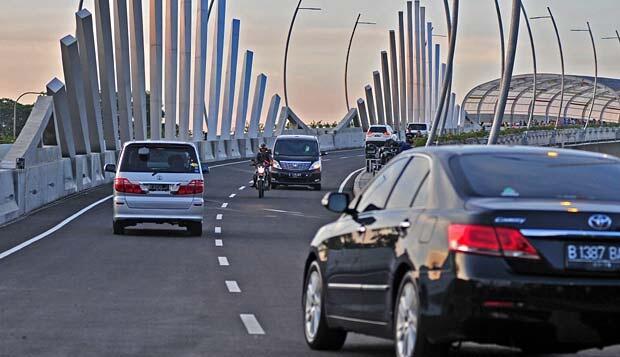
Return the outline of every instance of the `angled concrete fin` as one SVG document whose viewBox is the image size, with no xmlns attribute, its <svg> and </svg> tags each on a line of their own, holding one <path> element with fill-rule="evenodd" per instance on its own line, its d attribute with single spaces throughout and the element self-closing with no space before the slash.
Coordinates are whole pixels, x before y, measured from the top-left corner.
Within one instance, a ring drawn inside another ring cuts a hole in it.
<svg viewBox="0 0 620 357">
<path fill-rule="evenodd" d="M 338 124 L 334 129 L 335 133 L 345 128 L 348 128 L 351 124 L 353 122 L 357 120 L 359 121 L 358 117 L 358 111 L 356 108 L 352 108 Z"/>
<path fill-rule="evenodd" d="M 61 149 L 62 157 L 75 157 L 76 153 L 75 145 L 72 128 L 68 101 L 65 86 L 59 79 L 55 78 L 47 84 L 47 94 L 53 98 L 54 116 L 57 129 L 57 135 Z"/>
</svg>

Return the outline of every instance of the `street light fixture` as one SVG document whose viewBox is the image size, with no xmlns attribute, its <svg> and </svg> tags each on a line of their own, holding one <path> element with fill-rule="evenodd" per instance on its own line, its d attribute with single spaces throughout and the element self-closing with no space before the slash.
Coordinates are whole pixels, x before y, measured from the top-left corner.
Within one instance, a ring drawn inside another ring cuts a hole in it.
<svg viewBox="0 0 620 357">
<path fill-rule="evenodd" d="M 532 20 L 547 19 L 551 20 L 555 31 L 558 44 L 561 63 L 561 68 L 562 72 L 561 77 L 561 83 L 560 104 L 558 114 L 555 125 L 555 129 L 557 130 L 562 113 L 562 109 L 564 101 L 565 87 L 565 64 L 564 57 L 563 48 L 559 31 L 555 18 L 549 6 L 547 8 L 549 15 L 547 16 L 539 16 L 529 18 Z"/>
<path fill-rule="evenodd" d="M 592 101 L 587 120 L 584 129 L 588 128 L 590 120 L 591 120 L 597 94 L 598 78 L 598 57 L 597 52 L 596 45 L 593 33 L 589 22 L 587 22 L 587 29 L 572 29 L 571 32 L 588 32 L 591 39 L 594 57 L 594 69 L 595 73 L 594 82 L 594 87 Z"/>
<path fill-rule="evenodd" d="M 16 131 L 17 119 L 17 105 L 20 99 L 25 96 L 28 95 L 46 95 L 45 93 L 41 92 L 28 91 L 23 93 L 17 97 L 18 98 L 14 101 L 13 112 L 13 139 L 16 140 L 17 134 L 16 136 L 17 129 Z"/>
<path fill-rule="evenodd" d="M 349 100 L 348 87 L 348 68 L 351 49 L 354 38 L 358 25 L 376 25 L 376 22 L 370 22 L 360 21 L 361 13 L 359 13 L 352 32 L 352 34 L 349 43 L 346 57 L 345 68 L 345 76 L 344 80 L 345 96 L 347 111 L 348 113 L 351 109 Z"/>
<path fill-rule="evenodd" d="M 310 11 L 321 11 L 321 8 L 311 7 L 301 7 L 303 0 L 299 0 L 299 2 L 294 13 L 290 26 L 288 34 L 285 48 L 284 63 L 284 89 L 285 103 L 287 108 L 289 108 L 288 94 L 287 85 L 287 67 L 289 46 L 292 33 L 296 18 L 297 18 L 298 12 L 303 10 Z"/>
</svg>

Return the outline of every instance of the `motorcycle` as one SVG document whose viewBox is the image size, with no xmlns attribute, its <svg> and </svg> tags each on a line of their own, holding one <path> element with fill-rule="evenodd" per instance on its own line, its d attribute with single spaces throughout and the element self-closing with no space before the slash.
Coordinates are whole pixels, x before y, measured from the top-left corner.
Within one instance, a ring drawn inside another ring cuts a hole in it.
<svg viewBox="0 0 620 357">
<path fill-rule="evenodd" d="M 268 175 L 269 175 L 267 167 L 265 163 L 259 163 L 253 165 L 256 166 L 256 189 L 258 190 L 259 198 L 264 198 L 264 194 L 269 188 L 269 183 L 270 181 Z"/>
</svg>

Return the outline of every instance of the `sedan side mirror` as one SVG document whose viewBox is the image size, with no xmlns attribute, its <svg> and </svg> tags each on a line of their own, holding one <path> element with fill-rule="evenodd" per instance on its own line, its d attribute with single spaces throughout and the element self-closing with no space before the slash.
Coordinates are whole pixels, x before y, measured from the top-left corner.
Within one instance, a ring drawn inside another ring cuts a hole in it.
<svg viewBox="0 0 620 357">
<path fill-rule="evenodd" d="M 116 165 L 114 164 L 106 164 L 104 167 L 104 171 L 106 172 L 115 174 L 116 172 Z"/>
<path fill-rule="evenodd" d="M 330 211 L 337 213 L 349 213 L 349 209 L 348 207 L 350 203 L 350 198 L 348 194 L 344 193 L 338 193 L 334 192 L 326 194 L 322 200 L 322 205 Z"/>
</svg>

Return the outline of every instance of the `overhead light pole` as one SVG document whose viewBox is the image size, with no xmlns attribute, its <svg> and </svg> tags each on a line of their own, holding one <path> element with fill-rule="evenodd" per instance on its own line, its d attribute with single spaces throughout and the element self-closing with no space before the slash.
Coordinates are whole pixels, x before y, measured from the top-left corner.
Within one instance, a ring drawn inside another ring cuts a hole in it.
<svg viewBox="0 0 620 357">
<path fill-rule="evenodd" d="M 532 100 L 529 109 L 528 115 L 527 130 L 531 129 L 531 125 L 533 120 L 537 100 L 537 77 L 538 73 L 537 66 L 537 60 L 535 43 L 531 26 L 530 20 L 528 17 L 525 7 L 522 2 L 521 8 L 526 24 L 530 41 L 531 47 L 532 56 L 533 64 L 533 89 Z"/>
<path fill-rule="evenodd" d="M 47 95 L 43 92 L 27 91 L 18 96 L 16 100 L 14 101 L 13 106 L 13 139 L 16 140 L 17 136 L 17 128 L 16 130 L 17 122 L 17 107 L 19 100 L 23 97 L 27 95 Z"/>
<path fill-rule="evenodd" d="M 593 91 L 592 102 L 584 129 L 588 128 L 590 120 L 591 120 L 597 94 L 598 78 L 598 57 L 597 52 L 596 45 L 593 33 L 589 22 L 587 22 L 587 29 L 572 29 L 571 32 L 588 32 L 591 40 L 593 50 L 594 60 L 594 75 L 595 73 L 594 82 L 594 87 Z"/>
<path fill-rule="evenodd" d="M 553 25 L 555 32 L 558 44 L 561 63 L 561 83 L 560 104 L 556 121 L 555 125 L 555 129 L 557 130 L 562 113 L 562 109 L 564 101 L 565 89 L 565 64 L 563 48 L 561 39 L 558 27 L 554 16 L 549 6 L 547 8 L 549 15 L 547 16 L 543 16 L 531 17 L 530 20 L 546 19 L 550 19 Z"/>
<path fill-rule="evenodd" d="M 361 12 L 357 17 L 350 39 L 347 52 L 345 66 L 344 84 L 345 96 L 347 111 L 348 113 L 351 109 L 349 98 L 348 87 L 348 75 L 349 61 L 352 44 L 355 36 L 358 25 L 376 25 L 376 22 L 370 22 L 360 21 Z"/>
<path fill-rule="evenodd" d="M 501 55 L 501 71 L 502 75 L 503 75 L 505 68 L 505 52 L 506 54 L 505 45 L 505 38 L 503 21 L 502 17 L 501 10 L 499 3 L 499 0 L 495 0 L 495 5 L 498 22 L 500 39 Z"/>
<path fill-rule="evenodd" d="M 288 55 L 291 37 L 294 25 L 299 11 L 321 11 L 321 8 L 311 7 L 301 7 L 303 0 L 299 0 L 298 4 L 295 10 L 290 26 L 288 34 L 285 48 L 284 63 L 284 70 L 283 74 L 284 80 L 284 88 L 285 104 L 288 109 L 289 107 L 287 81 L 287 71 Z"/>
</svg>

